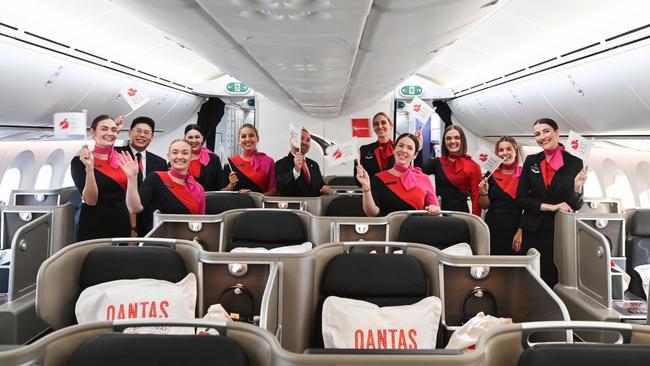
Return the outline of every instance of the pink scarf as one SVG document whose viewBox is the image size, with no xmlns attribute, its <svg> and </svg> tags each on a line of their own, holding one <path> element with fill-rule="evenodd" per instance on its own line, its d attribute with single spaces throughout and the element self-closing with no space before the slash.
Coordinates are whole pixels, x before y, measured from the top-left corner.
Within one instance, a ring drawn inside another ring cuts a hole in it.
<svg viewBox="0 0 650 366">
<path fill-rule="evenodd" d="M 192 175 L 188 173 L 186 174 L 181 173 L 173 169 L 169 169 L 169 174 L 173 177 L 185 181 L 186 186 L 189 191 L 196 200 L 200 202 L 200 212 L 205 213 L 205 194 L 202 186 L 196 181 Z"/>
<path fill-rule="evenodd" d="M 548 164 L 557 172 L 564 164 L 563 156 L 562 155 L 562 151 L 564 151 L 564 146 L 560 145 L 553 149 L 544 150 L 544 154 L 548 157 Z"/>
<path fill-rule="evenodd" d="M 508 170 L 514 170 L 513 178 L 519 178 L 521 174 L 522 170 L 522 167 L 518 165 L 516 161 L 510 164 L 504 164 L 502 163 L 500 167 L 503 169 Z"/>
<path fill-rule="evenodd" d="M 120 167 L 119 156 L 118 158 L 119 153 L 115 150 L 113 146 L 112 146 L 108 148 L 104 148 L 96 145 L 93 150 L 94 153 L 101 154 L 106 154 L 108 155 L 108 159 L 110 166 L 114 169 L 116 169 Z"/>
<path fill-rule="evenodd" d="M 243 150 L 243 156 L 249 159 L 250 159 L 251 164 L 251 168 L 256 171 L 260 169 L 262 166 L 262 158 L 266 156 L 266 154 L 259 152 L 256 150 L 250 152 L 246 150 Z"/>
<path fill-rule="evenodd" d="M 427 205 L 432 203 L 438 205 L 437 197 L 434 189 L 428 176 L 419 168 L 411 166 L 403 166 L 396 164 L 392 167 L 397 171 L 401 173 L 400 180 L 405 189 L 409 190 L 417 186 L 424 190 L 426 194 Z"/>
<path fill-rule="evenodd" d="M 210 159 L 210 154 L 213 154 L 213 152 L 205 147 L 201 146 L 198 152 L 198 159 L 201 164 L 201 165 L 205 166 L 209 163 Z"/>
</svg>

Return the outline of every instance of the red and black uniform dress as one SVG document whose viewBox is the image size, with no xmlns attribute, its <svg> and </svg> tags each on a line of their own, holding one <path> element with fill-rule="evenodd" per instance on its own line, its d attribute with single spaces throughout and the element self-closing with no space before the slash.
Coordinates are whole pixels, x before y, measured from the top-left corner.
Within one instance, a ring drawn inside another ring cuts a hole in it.
<svg viewBox="0 0 650 366">
<path fill-rule="evenodd" d="M 527 157 L 524 163 L 517 191 L 517 200 L 524 211 L 522 215 L 520 226 L 523 230 L 522 243 L 522 250 L 526 251 L 530 248 L 536 248 L 540 253 L 541 278 L 551 287 L 558 282 L 558 273 L 554 261 L 554 222 L 555 212 L 545 211 L 540 211 L 541 203 L 556 204 L 565 202 L 574 210 L 580 209 L 583 203 L 582 195 L 574 192 L 574 178 L 581 170 L 583 166 L 582 160 L 564 151 L 563 146 L 551 151 L 544 151 Z M 545 154 L 549 155 L 551 163 L 546 161 Z"/>
<path fill-rule="evenodd" d="M 394 142 L 390 140 L 384 144 L 377 141 L 373 143 L 360 146 L 360 163 L 367 172 L 369 177 L 371 177 L 380 172 L 392 168 L 394 164 L 393 148 Z M 356 178 L 356 163 L 355 163 L 353 176 Z M 357 184 L 360 185 L 357 180 Z"/>
<path fill-rule="evenodd" d="M 489 228 L 490 232 L 490 255 L 513 255 L 518 254 L 512 251 L 512 244 L 515 233 L 519 228 L 522 210 L 516 199 L 517 190 L 521 168 L 518 166 L 513 174 L 504 174 L 501 169 L 497 169 L 488 180 L 489 187 L 488 192 L 488 196 L 490 203 L 489 208 L 485 215 L 485 221 Z"/>
<path fill-rule="evenodd" d="M 158 210 L 164 214 L 205 214 L 205 194 L 202 186 L 196 182 L 192 188 L 188 183 L 180 184 L 174 181 L 170 176 L 168 172 L 153 172 L 144 181 L 139 189 L 140 199 L 147 217 L 151 218 L 154 211 Z M 153 228 L 148 227 L 147 232 Z M 148 222 L 153 222 L 153 220 L 148 220 Z M 186 177 L 178 177 L 182 179 Z"/>
<path fill-rule="evenodd" d="M 82 202 L 79 216 L 77 237 L 78 241 L 101 238 L 130 237 L 130 216 L 125 202 L 127 182 L 127 177 L 120 167 L 114 163 L 112 167 L 108 161 L 94 157 L 94 173 L 98 191 L 97 205 L 91 206 Z M 85 188 L 86 171 L 83 163 L 77 155 L 71 162 L 71 175 L 78 190 L 81 194 Z"/>
<path fill-rule="evenodd" d="M 479 196 L 478 189 L 478 185 L 482 177 L 479 165 L 473 161 L 469 155 L 463 155 L 452 161 L 446 156 L 442 156 L 435 159 L 423 168 L 424 174 L 434 174 L 436 190 L 441 199 L 441 210 L 469 212 L 467 201 L 470 196 L 472 203 L 472 213 L 478 216 L 481 214 L 481 209 L 478 203 Z"/>
<path fill-rule="evenodd" d="M 433 187 L 427 175 L 423 174 L 420 169 L 411 167 L 409 174 L 413 174 L 410 181 L 407 173 L 399 177 L 394 175 L 389 171 L 383 171 L 374 175 L 371 179 L 371 191 L 374 202 L 380 209 L 380 216 L 384 216 L 394 211 L 413 210 L 422 210 L 431 204 L 438 205 L 438 201 Z"/>
<path fill-rule="evenodd" d="M 235 186 L 234 190 L 248 189 L 254 192 L 264 193 L 267 192 L 276 192 L 276 187 L 275 164 L 274 160 L 264 153 L 254 152 L 249 161 L 244 159 L 239 155 L 228 157 L 229 163 L 224 170 L 227 177 L 231 167 L 237 173 L 238 181 Z"/>
<path fill-rule="evenodd" d="M 198 159 L 194 159 L 190 161 L 189 171 L 198 183 L 202 185 L 205 191 L 220 191 L 224 186 L 224 179 L 222 165 L 218 156 L 205 147 L 201 147 Z"/>
</svg>

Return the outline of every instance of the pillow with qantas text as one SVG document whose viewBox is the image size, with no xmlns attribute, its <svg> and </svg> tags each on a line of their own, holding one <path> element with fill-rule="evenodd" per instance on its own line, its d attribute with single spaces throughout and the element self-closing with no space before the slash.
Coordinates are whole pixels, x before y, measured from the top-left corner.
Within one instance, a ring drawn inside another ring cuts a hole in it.
<svg viewBox="0 0 650 366">
<path fill-rule="evenodd" d="M 120 280 L 106 282 L 86 288 L 78 298 L 75 309 L 78 324 L 100 321 L 158 319 L 163 320 L 187 320 L 195 318 L 195 312 L 197 292 L 196 287 L 196 276 L 190 272 L 186 277 L 177 283 L 162 280 L 150 279 Z M 186 333 L 181 329 L 171 329 L 167 327 L 141 327 L 130 331 L 134 333 L 160 333 L 164 334 L 179 333 Z"/>
<path fill-rule="evenodd" d="M 427 297 L 412 305 L 379 307 L 369 302 L 345 298 L 330 296 L 323 302 L 322 321 L 322 331 L 325 348 L 372 349 L 435 349 L 436 339 L 441 313 L 441 300 L 435 296 Z"/>
</svg>

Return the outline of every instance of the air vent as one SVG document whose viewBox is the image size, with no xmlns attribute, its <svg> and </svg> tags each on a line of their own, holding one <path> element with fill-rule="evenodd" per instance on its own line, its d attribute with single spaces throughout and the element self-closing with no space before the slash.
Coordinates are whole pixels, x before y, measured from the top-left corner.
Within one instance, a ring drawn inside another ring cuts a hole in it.
<svg viewBox="0 0 650 366">
<path fill-rule="evenodd" d="M 645 29 L 650 27 L 650 24 L 647 24 L 647 25 L 630 30 L 612 37 L 605 40 L 607 42 L 609 42 L 618 38 L 637 32 Z"/>
<path fill-rule="evenodd" d="M 74 50 L 85 55 L 90 56 L 103 61 L 107 62 L 109 60 L 105 58 L 104 58 L 89 52 L 78 49 L 76 49 Z"/>
<path fill-rule="evenodd" d="M 553 57 L 553 58 L 546 60 L 530 66 L 528 67 L 529 69 L 532 68 L 542 65 L 555 60 L 557 59 L 557 57 Z"/>
<path fill-rule="evenodd" d="M 597 42 L 590 45 L 574 50 L 565 54 L 561 55 L 561 57 L 565 57 L 571 55 L 585 50 L 596 46 L 600 44 L 600 42 Z"/>
<path fill-rule="evenodd" d="M 158 78 L 158 77 L 152 74 L 145 72 L 141 70 L 136 70 L 140 73 L 148 76 L 154 78 Z"/>
<path fill-rule="evenodd" d="M 0 26 L 14 30 L 18 30 L 18 28 L 7 24 L 5 23 L 0 22 Z"/>
<path fill-rule="evenodd" d="M 163 78 L 162 77 L 158 78 L 162 81 L 166 82 L 171 83 L 171 81 Z"/>
<path fill-rule="evenodd" d="M 71 47 L 67 45 L 50 39 L 30 32 L 23 32 L 26 34 L 31 36 L 48 42 L 62 47 L 69 48 Z"/>
<path fill-rule="evenodd" d="M 132 67 L 113 61 L 109 61 L 113 64 L 129 69 L 133 71 L 136 71 L 136 69 Z"/>
<path fill-rule="evenodd" d="M 173 82 L 171 83 L 180 87 L 186 88 L 186 86 L 175 82 Z"/>
</svg>

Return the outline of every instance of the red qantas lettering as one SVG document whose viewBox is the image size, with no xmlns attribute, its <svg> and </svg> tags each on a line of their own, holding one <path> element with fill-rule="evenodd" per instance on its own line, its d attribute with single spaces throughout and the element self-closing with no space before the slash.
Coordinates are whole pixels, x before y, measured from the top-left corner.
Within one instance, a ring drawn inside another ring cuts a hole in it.
<svg viewBox="0 0 650 366">
<path fill-rule="evenodd" d="M 111 304 L 106 307 L 106 320 L 147 318 L 169 318 L 169 311 L 170 304 L 168 300 L 163 300 L 159 302 L 153 301 L 145 301 L 123 304 Z"/>
<path fill-rule="evenodd" d="M 365 330 L 361 329 L 356 329 L 354 332 L 354 349 L 418 349 L 416 337 L 417 337 L 417 329 L 369 329 Z"/>
</svg>

